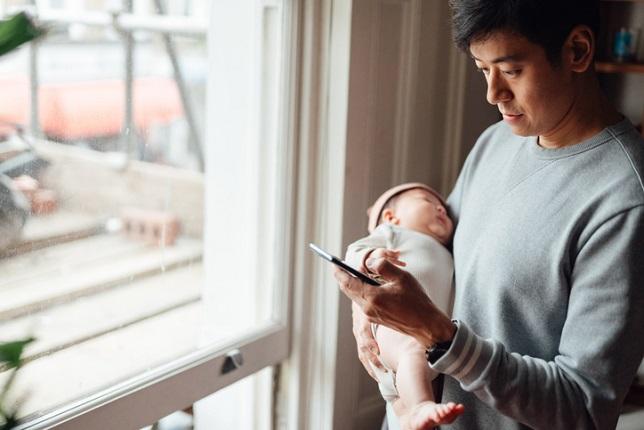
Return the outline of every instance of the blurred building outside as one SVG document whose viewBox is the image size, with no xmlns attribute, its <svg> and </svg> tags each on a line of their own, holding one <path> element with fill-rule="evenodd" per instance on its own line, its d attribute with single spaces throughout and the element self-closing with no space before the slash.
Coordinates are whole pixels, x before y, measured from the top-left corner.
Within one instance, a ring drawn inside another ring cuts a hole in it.
<svg viewBox="0 0 644 430">
<path fill-rule="evenodd" d="M 37 66 L 39 131 L 49 140 L 105 151 L 123 151 L 122 144 L 125 118 L 126 56 L 124 37 L 112 26 L 96 26 L 73 23 L 64 25 L 47 25 L 53 29 L 38 45 L 35 55 Z M 199 171 L 199 158 L 189 143 L 190 133 L 171 61 L 161 35 L 146 31 L 134 31 L 132 53 L 132 95 L 131 106 L 135 130 L 131 131 L 135 144 L 131 149 L 133 158 Z M 0 140 L 11 135 L 11 124 L 18 124 L 30 131 L 31 101 L 30 76 L 32 48 L 26 47 L 0 60 Z M 170 36 L 176 52 L 176 57 L 198 133 L 203 136 L 204 122 L 206 74 L 206 34 L 200 37 Z M 0 0 L 0 13 L 4 16 L 27 7 L 36 14 L 57 11 L 79 15 L 123 11 L 127 12 L 128 2 L 116 0 L 64 0 L 30 1 Z M 207 13 L 208 2 L 204 0 L 163 1 L 166 15 L 184 17 L 202 21 Z M 158 15 L 154 0 L 134 0 L 131 5 L 133 14 L 144 17 Z"/>
</svg>

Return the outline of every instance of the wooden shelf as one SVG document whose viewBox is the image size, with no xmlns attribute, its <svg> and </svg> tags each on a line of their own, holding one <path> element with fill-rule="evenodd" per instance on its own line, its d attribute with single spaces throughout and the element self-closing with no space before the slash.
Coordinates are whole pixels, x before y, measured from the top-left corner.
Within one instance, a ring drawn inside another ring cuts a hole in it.
<svg viewBox="0 0 644 430">
<path fill-rule="evenodd" d="M 635 73 L 644 74 L 644 63 L 625 63 L 609 62 L 599 61 L 595 63 L 597 71 L 601 73 Z"/>
</svg>

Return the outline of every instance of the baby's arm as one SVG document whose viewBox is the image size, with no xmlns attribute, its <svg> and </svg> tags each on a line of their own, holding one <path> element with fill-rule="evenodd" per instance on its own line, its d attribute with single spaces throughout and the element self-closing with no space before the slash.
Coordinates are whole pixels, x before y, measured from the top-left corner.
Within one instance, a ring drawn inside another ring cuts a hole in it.
<svg viewBox="0 0 644 430">
<path fill-rule="evenodd" d="M 399 251 L 387 248 L 389 242 L 386 232 L 380 228 L 376 228 L 370 235 L 358 240 L 348 247 L 345 260 L 348 264 L 365 273 L 369 273 L 365 263 L 368 258 L 372 256 L 377 257 L 382 257 L 399 266 L 407 265 L 399 259 Z"/>
<path fill-rule="evenodd" d="M 382 248 L 386 247 L 387 242 L 385 237 L 376 230 L 370 235 L 362 238 L 351 244 L 347 249 L 345 260 L 348 264 L 357 269 L 366 273 L 367 271 L 364 263 L 373 250 L 377 248 Z"/>
</svg>

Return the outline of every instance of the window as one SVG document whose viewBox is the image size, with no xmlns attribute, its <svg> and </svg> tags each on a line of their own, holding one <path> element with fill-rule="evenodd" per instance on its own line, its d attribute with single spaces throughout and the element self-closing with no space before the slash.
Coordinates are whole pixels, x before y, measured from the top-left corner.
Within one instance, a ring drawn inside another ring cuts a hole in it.
<svg viewBox="0 0 644 430">
<path fill-rule="evenodd" d="M 36 2 L 38 18 L 52 27 L 46 38 L 0 61 L 2 154 L 6 176 L 28 201 L 30 211 L 18 237 L 2 250 L 0 292 L 0 341 L 33 334 L 38 339 L 28 350 L 13 396 L 29 393 L 21 407 L 25 428 L 43 428 L 66 421 L 69 428 L 99 428 L 109 421 L 114 428 L 142 427 L 175 410 L 184 408 L 214 391 L 287 357 L 286 291 L 289 280 L 290 230 L 293 202 L 291 173 L 294 154 L 290 130 L 292 11 L 287 0 L 143 1 L 129 2 L 112 18 L 113 1 Z M 9 13 L 26 2 L 5 2 L 2 10 Z"/>
</svg>

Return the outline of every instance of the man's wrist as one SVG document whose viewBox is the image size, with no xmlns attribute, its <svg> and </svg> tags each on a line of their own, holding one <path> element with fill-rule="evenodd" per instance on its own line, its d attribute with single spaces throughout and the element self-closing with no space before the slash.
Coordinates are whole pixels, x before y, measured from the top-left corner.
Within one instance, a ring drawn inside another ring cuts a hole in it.
<svg viewBox="0 0 644 430">
<path fill-rule="evenodd" d="M 453 341 L 454 338 L 456 334 L 458 328 L 454 321 L 450 320 L 450 321 L 446 330 L 446 334 L 445 337 L 439 340 L 441 342 L 445 342 L 449 341 L 449 342 Z"/>
<path fill-rule="evenodd" d="M 422 343 L 428 348 L 430 348 L 436 344 L 441 343 L 450 342 L 454 339 L 457 329 L 457 325 L 451 320 L 446 317 L 445 319 L 435 325 L 432 330 L 423 337 Z"/>
</svg>

